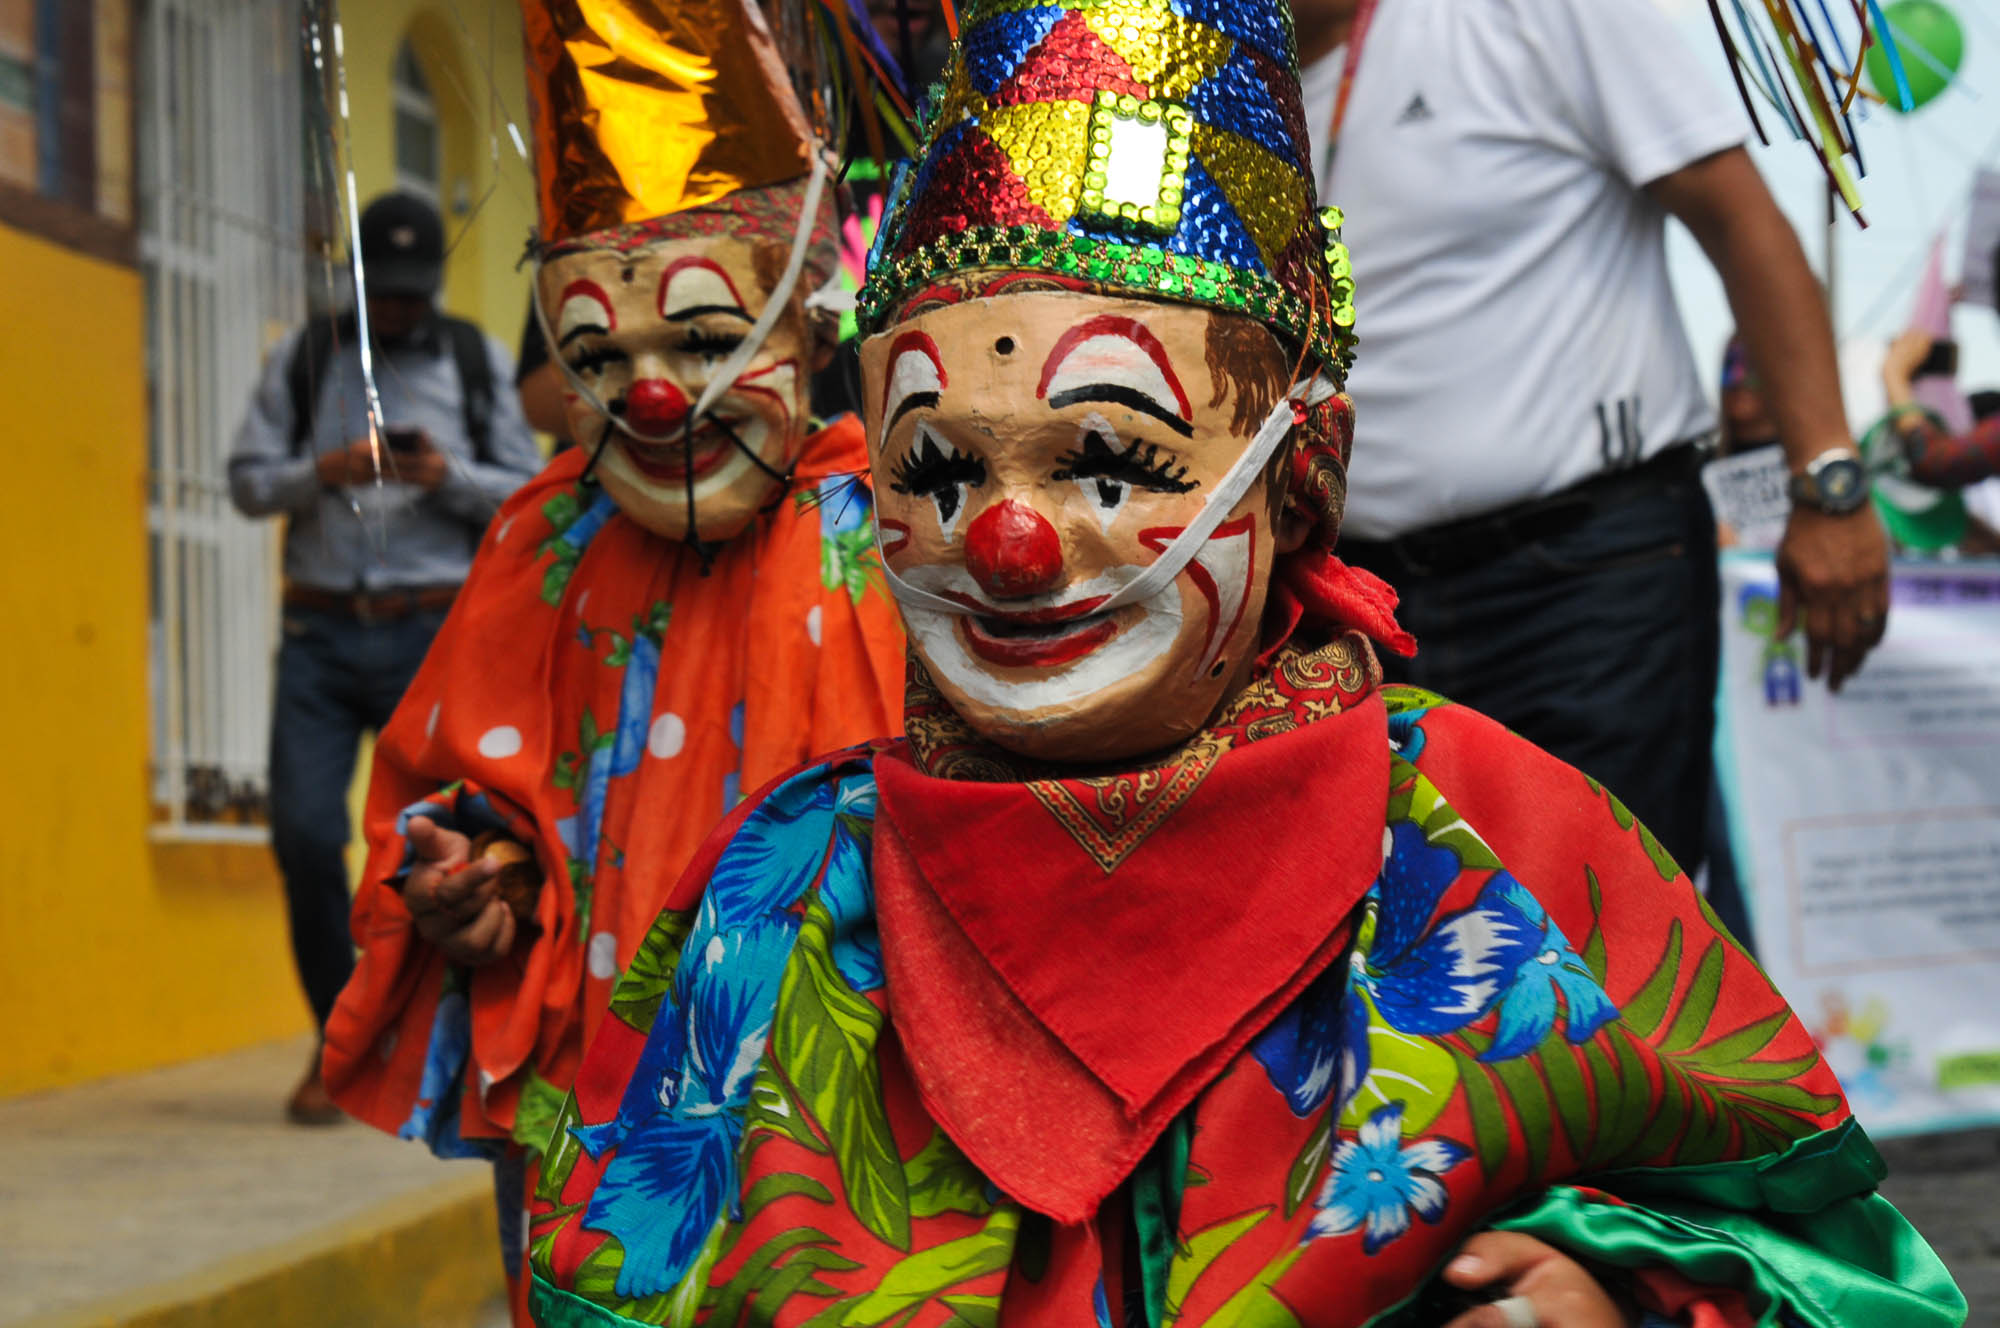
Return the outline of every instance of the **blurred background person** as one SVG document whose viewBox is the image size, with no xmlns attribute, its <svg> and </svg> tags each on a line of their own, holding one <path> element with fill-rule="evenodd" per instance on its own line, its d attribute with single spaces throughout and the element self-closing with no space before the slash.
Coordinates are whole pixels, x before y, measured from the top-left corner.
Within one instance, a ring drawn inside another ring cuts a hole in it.
<svg viewBox="0 0 2000 1328">
<path fill-rule="evenodd" d="M 345 848 L 350 835 L 347 797 L 361 737 L 386 723 L 446 615 L 490 518 L 507 496 L 539 468 L 542 460 L 514 394 L 495 388 L 512 381 L 512 359 L 476 328 L 437 310 L 446 254 L 441 218 L 429 202 L 393 193 L 371 202 L 358 223 L 374 375 L 382 412 L 379 441 L 371 427 L 355 314 L 306 325 L 270 357 L 234 443 L 228 469 L 232 501 L 244 515 L 286 517 L 282 639 L 278 655 L 269 760 L 270 839 L 285 883 L 293 957 L 315 1020 L 321 1030 L 354 966 Z M 317 1049 L 286 1108 L 295 1122 L 328 1124 L 341 1118 L 321 1084 Z"/>
<path fill-rule="evenodd" d="M 521 408 L 529 426 L 553 439 L 553 452 L 559 453 L 576 444 L 570 435 L 566 394 L 567 388 L 559 367 L 549 356 L 546 339 L 532 304 L 528 311 L 520 341 L 514 380 Z"/>
<path fill-rule="evenodd" d="M 1743 149 L 1744 123 L 1650 0 L 1379 0 L 1296 0 L 1308 129 L 1316 138 L 1321 196 L 1346 208 L 1359 313 L 1369 345 L 1350 382 L 1358 427 L 1342 556 L 1394 584 L 1420 654 L 1391 673 L 1482 709 L 1613 788 L 1686 866 L 1701 861 L 1716 677 L 1718 593 L 1713 520 L 1697 471 L 1715 424 L 1668 282 L 1663 224 L 1670 213 L 1687 223 L 1721 275 L 1796 479 L 1792 514 L 1778 556 L 1785 618 L 1805 624 L 1811 671 L 1838 687 L 1882 636 L 1887 610 L 1886 547 L 1844 419 L 1827 308 L 1797 240 Z"/>
</svg>

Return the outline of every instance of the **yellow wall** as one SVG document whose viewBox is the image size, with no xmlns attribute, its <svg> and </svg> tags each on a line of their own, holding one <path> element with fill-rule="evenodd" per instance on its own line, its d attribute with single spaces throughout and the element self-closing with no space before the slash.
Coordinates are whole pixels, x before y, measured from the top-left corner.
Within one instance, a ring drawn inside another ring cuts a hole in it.
<svg viewBox="0 0 2000 1328">
<path fill-rule="evenodd" d="M 479 322 L 511 348 L 519 336 L 527 306 L 528 276 L 514 270 L 536 218 L 532 171 L 516 150 L 506 123 L 517 124 L 523 145 L 528 142 L 519 6 L 511 0 L 460 0 L 447 4 L 405 0 L 351 0 L 342 6 L 353 136 L 353 159 L 362 203 L 394 185 L 392 70 L 402 40 L 410 39 L 429 82 L 440 114 L 444 152 L 443 198 L 448 241 L 453 244 L 443 302 L 451 312 Z M 455 211 L 456 181 L 466 180 L 473 210 L 462 216 Z"/>
<path fill-rule="evenodd" d="M 264 849 L 244 847 L 149 845 L 145 386 L 139 372 L 103 372 L 107 367 L 144 365 L 142 283 L 138 274 L 0 226 L 0 325 L 0 402 L 9 421 L 11 511 L 0 527 L 0 633 L 8 661 L 0 718 L 8 758 L 0 769 L 0 804 L 8 808 L 0 844 L 0 1021 L 0 1094 L 32 1090 L 99 1074 L 160 1063 L 294 1032 L 305 1022 L 286 950 L 278 891 Z M 48 325 L 22 310 L 89 309 L 89 331 L 78 339 L 48 336 Z M 62 390 L 89 376 L 87 398 Z"/>
<path fill-rule="evenodd" d="M 0 1097 L 229 1050 L 303 1030 L 309 1024 L 289 958 L 280 888 L 266 847 L 149 841 L 145 343 L 141 274 L 0 226 L 0 417 L 8 422 L 11 507 L 0 533 L 0 634 L 8 667 L 0 671 L 0 728 L 6 756 L 0 777 L 0 1054 Z M 526 278 L 513 270 L 534 213 L 530 179 L 493 104 L 524 116 L 518 11 L 512 0 L 349 0 L 344 6 L 356 167 L 364 200 L 393 182 L 391 70 L 399 41 L 411 32 L 438 99 L 446 140 L 446 201 L 461 174 L 483 206 L 471 217 L 447 214 L 447 234 L 456 238 L 445 302 L 511 345 L 525 310 Z M 73 336 L 50 336 L 47 310 L 89 310 L 89 325 Z M 290 1085 L 273 1084 L 272 1110 Z"/>
</svg>

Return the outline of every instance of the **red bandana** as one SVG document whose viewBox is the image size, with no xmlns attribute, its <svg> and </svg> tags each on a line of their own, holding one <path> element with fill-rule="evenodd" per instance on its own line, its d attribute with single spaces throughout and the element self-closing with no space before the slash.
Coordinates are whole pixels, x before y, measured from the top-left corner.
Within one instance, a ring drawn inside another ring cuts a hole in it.
<svg viewBox="0 0 2000 1328">
<path fill-rule="evenodd" d="M 1094 778 L 1062 778 L 981 744 L 920 677 L 913 678 L 908 741 L 876 759 L 880 804 L 874 856 L 877 902 L 895 1021 L 927 1106 L 970 1159 L 1011 1196 L 1064 1222 L 1087 1218 L 1173 1117 L 1269 1019 L 1346 946 L 1346 918 L 1379 870 L 1389 751 L 1375 659 L 1357 632 L 1309 652 L 1291 646 L 1218 720 L 1160 763 Z M 1296 854 L 1298 825 L 1317 825 L 1320 855 Z"/>
</svg>

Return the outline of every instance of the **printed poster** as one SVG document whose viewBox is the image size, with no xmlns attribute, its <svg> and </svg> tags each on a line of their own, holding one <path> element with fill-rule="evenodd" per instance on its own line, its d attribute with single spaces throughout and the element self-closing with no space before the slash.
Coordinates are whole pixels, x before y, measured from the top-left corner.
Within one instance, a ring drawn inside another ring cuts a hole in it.
<svg viewBox="0 0 2000 1328">
<path fill-rule="evenodd" d="M 1803 640 L 1773 640 L 1778 592 L 1773 562 L 1761 554 L 1731 554 L 1723 560 L 1723 640 L 1718 755 L 1738 869 L 1749 900 L 1759 958 L 1820 1043 L 1865 1127 L 1883 1136 L 2000 1122 L 2000 817 L 2000 562 L 1896 564 L 1888 636 L 1837 697 L 1806 679 Z"/>
</svg>

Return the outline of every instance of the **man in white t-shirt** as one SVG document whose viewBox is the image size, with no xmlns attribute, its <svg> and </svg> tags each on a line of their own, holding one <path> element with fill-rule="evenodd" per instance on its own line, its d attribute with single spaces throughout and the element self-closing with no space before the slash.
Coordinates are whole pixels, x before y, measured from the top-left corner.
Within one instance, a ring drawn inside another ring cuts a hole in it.
<svg viewBox="0 0 2000 1328">
<path fill-rule="evenodd" d="M 1812 670 L 1837 687 L 1881 637 L 1887 610 L 1886 549 L 1844 421 L 1828 313 L 1797 240 L 1744 150 L 1741 111 L 1710 80 L 1652 0 L 1381 0 L 1350 64 L 1348 45 L 1359 0 L 1295 0 L 1308 128 L 1319 164 L 1321 197 L 1345 208 L 1362 344 L 1350 382 L 1357 426 L 1341 555 L 1395 584 L 1421 650 L 1404 677 L 1484 710 L 1614 788 L 1690 869 L 1700 860 L 1712 724 L 1718 610 L 1713 519 L 1695 471 L 1715 422 L 1680 321 L 1665 264 L 1666 215 L 1685 221 L 1720 272 L 1799 481 L 1780 560 L 1784 609 L 1805 624 Z M 1343 81 L 1351 94 L 1337 143 L 1331 125 Z"/>
</svg>

